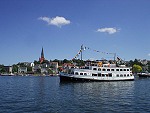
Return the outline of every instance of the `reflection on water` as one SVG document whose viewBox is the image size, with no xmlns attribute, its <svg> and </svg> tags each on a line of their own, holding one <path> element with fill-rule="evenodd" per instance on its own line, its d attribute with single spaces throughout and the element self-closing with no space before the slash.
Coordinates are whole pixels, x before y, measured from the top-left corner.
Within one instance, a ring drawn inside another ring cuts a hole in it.
<svg viewBox="0 0 150 113">
<path fill-rule="evenodd" d="M 69 87 L 65 95 L 69 95 L 73 100 L 74 101 L 76 101 L 77 105 L 73 103 L 73 106 L 79 107 L 83 106 L 83 108 L 90 112 L 95 112 L 100 110 L 103 111 L 111 112 L 116 111 L 120 112 L 124 109 L 121 109 L 121 106 L 129 106 L 133 104 L 132 99 L 134 95 L 134 81 L 128 81 L 122 82 L 122 81 L 120 82 L 96 82 L 78 83 L 61 83 L 60 87 L 63 88 Z M 72 93 L 71 95 L 69 94 Z M 90 109 L 93 108 L 95 109 Z"/>
</svg>

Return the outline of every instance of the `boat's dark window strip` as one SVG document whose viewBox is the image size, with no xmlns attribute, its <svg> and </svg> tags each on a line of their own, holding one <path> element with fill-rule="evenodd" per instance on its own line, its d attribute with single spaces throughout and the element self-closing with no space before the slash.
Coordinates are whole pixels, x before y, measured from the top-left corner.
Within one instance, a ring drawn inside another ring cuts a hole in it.
<svg viewBox="0 0 150 113">
<path fill-rule="evenodd" d="M 97 74 L 92 74 L 92 76 L 97 76 Z"/>
<path fill-rule="evenodd" d="M 105 77 L 105 74 L 102 74 L 102 77 Z"/>
<path fill-rule="evenodd" d="M 112 73 L 109 73 L 108 76 L 111 77 L 112 77 Z"/>
<path fill-rule="evenodd" d="M 87 75 L 87 73 L 84 73 L 84 75 Z"/>
<path fill-rule="evenodd" d="M 93 70 L 97 70 L 97 68 L 93 68 Z"/>
<path fill-rule="evenodd" d="M 120 76 L 121 77 L 123 77 L 122 73 Z"/>
<path fill-rule="evenodd" d="M 101 77 L 101 73 L 98 73 L 98 76 Z"/>
<path fill-rule="evenodd" d="M 114 71 L 114 69 L 111 69 L 111 71 Z"/>
<path fill-rule="evenodd" d="M 83 75 L 83 73 L 80 73 L 80 75 Z"/>
<path fill-rule="evenodd" d="M 99 69 L 98 67 L 98 71 L 101 71 L 100 67 Z"/>
<path fill-rule="evenodd" d="M 102 69 L 102 71 L 106 71 L 106 69 Z"/>
<path fill-rule="evenodd" d="M 75 72 L 75 75 L 78 75 L 78 72 Z"/>
<path fill-rule="evenodd" d="M 107 69 L 107 71 L 110 71 L 110 69 Z"/>
<path fill-rule="evenodd" d="M 119 71 L 119 69 L 116 69 L 116 71 Z"/>
<path fill-rule="evenodd" d="M 89 67 L 85 67 L 85 69 L 89 69 Z"/>
</svg>

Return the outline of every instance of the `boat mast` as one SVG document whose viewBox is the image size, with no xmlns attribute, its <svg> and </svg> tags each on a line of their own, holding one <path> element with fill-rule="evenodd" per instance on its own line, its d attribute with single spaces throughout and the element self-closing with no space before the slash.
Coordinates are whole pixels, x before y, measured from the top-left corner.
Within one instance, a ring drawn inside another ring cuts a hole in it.
<svg viewBox="0 0 150 113">
<path fill-rule="evenodd" d="M 116 59 L 116 53 L 114 53 L 114 62 Z"/>
<path fill-rule="evenodd" d="M 81 59 L 82 61 L 82 56 L 83 44 L 81 46 Z"/>
</svg>

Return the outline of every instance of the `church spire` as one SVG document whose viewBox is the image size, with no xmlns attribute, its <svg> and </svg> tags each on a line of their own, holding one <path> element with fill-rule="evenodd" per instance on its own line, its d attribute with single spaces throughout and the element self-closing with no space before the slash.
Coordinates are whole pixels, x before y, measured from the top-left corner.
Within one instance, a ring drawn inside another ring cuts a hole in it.
<svg viewBox="0 0 150 113">
<path fill-rule="evenodd" d="M 44 58 L 44 53 L 43 48 L 42 46 L 41 58 Z"/>
<path fill-rule="evenodd" d="M 40 63 L 43 63 L 44 59 L 45 61 L 44 55 L 44 51 L 42 46 L 41 57 L 42 58 L 39 58 Z"/>
</svg>

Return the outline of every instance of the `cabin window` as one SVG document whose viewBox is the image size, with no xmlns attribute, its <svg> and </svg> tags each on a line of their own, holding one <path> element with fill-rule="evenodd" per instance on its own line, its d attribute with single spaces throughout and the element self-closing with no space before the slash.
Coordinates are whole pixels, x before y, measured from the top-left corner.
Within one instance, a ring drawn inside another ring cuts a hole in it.
<svg viewBox="0 0 150 113">
<path fill-rule="evenodd" d="M 75 75 L 78 75 L 78 72 L 75 72 Z"/>
<path fill-rule="evenodd" d="M 108 74 L 106 74 L 106 77 L 108 77 Z"/>
<path fill-rule="evenodd" d="M 85 69 L 89 69 L 89 67 L 85 67 Z"/>
<path fill-rule="evenodd" d="M 132 74 L 129 75 L 132 76 Z"/>
<path fill-rule="evenodd" d="M 119 69 L 116 69 L 116 71 L 119 71 Z"/>
<path fill-rule="evenodd" d="M 126 77 L 126 74 L 124 74 L 124 77 Z"/>
<path fill-rule="evenodd" d="M 105 77 L 105 74 L 102 74 L 102 77 Z"/>
<path fill-rule="evenodd" d="M 97 68 L 93 68 L 93 70 L 97 70 Z"/>
<path fill-rule="evenodd" d="M 92 76 L 97 76 L 97 74 L 92 74 Z"/>
<path fill-rule="evenodd" d="M 114 71 L 114 69 L 111 69 L 111 71 Z"/>
<path fill-rule="evenodd" d="M 123 70 L 126 71 L 126 69 Z"/>
<path fill-rule="evenodd" d="M 118 77 L 119 77 L 119 74 L 115 75 Z"/>
<path fill-rule="evenodd" d="M 98 71 L 101 71 L 100 67 L 99 69 L 98 67 Z"/>
<path fill-rule="evenodd" d="M 123 71 L 121 68 L 120 71 Z"/>
<path fill-rule="evenodd" d="M 80 73 L 80 75 L 83 75 L 83 73 Z"/>
<path fill-rule="evenodd" d="M 129 76 L 129 74 L 126 75 Z"/>
<path fill-rule="evenodd" d="M 112 77 L 112 73 L 109 73 L 108 76 L 111 77 Z"/>
<path fill-rule="evenodd" d="M 87 73 L 84 73 L 84 75 L 87 75 Z"/>
<path fill-rule="evenodd" d="M 129 69 L 126 70 L 129 71 Z"/>
<path fill-rule="evenodd" d="M 110 71 L 110 69 L 107 69 L 107 71 Z"/>
<path fill-rule="evenodd" d="M 122 73 L 120 76 L 121 77 L 123 77 Z"/>
<path fill-rule="evenodd" d="M 98 76 L 101 76 L 101 73 L 98 73 Z"/>
<path fill-rule="evenodd" d="M 106 69 L 102 69 L 102 71 L 106 71 Z"/>
</svg>

